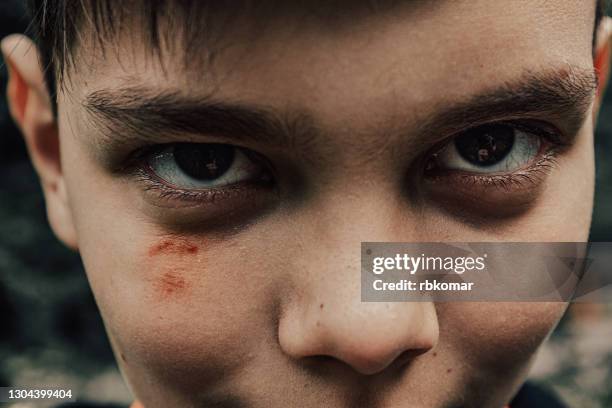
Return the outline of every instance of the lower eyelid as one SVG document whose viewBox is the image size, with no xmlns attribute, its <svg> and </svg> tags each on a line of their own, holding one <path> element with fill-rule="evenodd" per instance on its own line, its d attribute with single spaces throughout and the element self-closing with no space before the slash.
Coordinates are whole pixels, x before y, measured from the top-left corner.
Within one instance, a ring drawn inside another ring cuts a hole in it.
<svg viewBox="0 0 612 408">
<path fill-rule="evenodd" d="M 440 205 L 454 213 L 477 212 L 479 216 L 490 216 L 499 217 L 515 215 L 524 211 L 532 205 L 539 196 L 545 181 L 556 165 L 556 151 L 552 149 L 529 167 L 509 174 L 487 175 L 488 174 L 444 171 L 426 177 L 424 185 L 425 192 L 432 202 Z"/>
<path fill-rule="evenodd" d="M 206 189 L 192 190 L 182 189 L 169 185 L 166 181 L 161 179 L 150 171 L 143 169 L 138 169 L 134 177 L 140 185 L 142 190 L 148 194 L 154 194 L 159 201 L 164 201 L 169 207 L 178 206 L 188 207 L 211 203 L 225 199 L 230 199 L 234 196 L 238 196 L 247 190 L 243 184 L 234 184 L 217 187 L 213 187 Z M 169 204 L 173 201 L 183 201 L 183 204 Z"/>
<path fill-rule="evenodd" d="M 556 161 L 557 151 L 554 149 L 550 149 L 524 167 L 508 173 L 478 173 L 456 172 L 459 177 L 466 181 L 471 179 L 484 185 L 495 186 L 500 186 L 504 187 L 504 181 L 507 188 L 513 185 L 520 187 L 528 182 L 533 185 L 541 183 L 548 174 L 551 169 L 556 165 Z"/>
<path fill-rule="evenodd" d="M 185 232 L 190 231 L 197 233 L 205 232 L 210 233 L 214 232 L 233 233 L 237 232 L 243 227 L 263 217 L 276 207 L 278 200 L 270 191 L 259 191 L 255 188 L 220 192 L 215 192 L 216 198 L 212 198 L 208 201 L 194 199 L 190 201 L 179 198 L 161 198 L 157 192 L 150 192 L 145 198 L 146 205 L 142 207 L 143 214 L 154 223 L 169 231 Z"/>
</svg>

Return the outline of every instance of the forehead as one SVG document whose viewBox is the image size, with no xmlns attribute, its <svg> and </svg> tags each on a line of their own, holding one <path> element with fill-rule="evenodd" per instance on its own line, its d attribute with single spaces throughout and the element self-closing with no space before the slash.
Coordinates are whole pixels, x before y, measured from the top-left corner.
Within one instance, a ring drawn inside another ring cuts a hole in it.
<svg viewBox="0 0 612 408">
<path fill-rule="evenodd" d="M 589 68 L 592 62 L 591 46 L 596 5 L 591 0 L 531 1 L 458 0 L 454 1 L 406 1 L 380 2 L 373 6 L 348 2 L 331 2 L 325 7 L 318 5 L 305 6 L 283 1 L 277 7 L 247 8 L 238 13 L 202 8 L 190 18 L 183 10 L 173 15 L 173 2 L 167 2 L 165 11 L 153 19 L 134 10 L 123 13 L 119 29 L 101 36 L 84 26 L 82 40 L 76 51 L 76 64 L 70 73 L 71 90 L 84 97 L 91 91 L 138 83 L 159 87 L 169 87 L 198 95 L 214 93 L 233 100 L 254 100 L 268 105 L 285 104 L 300 106 L 316 104 L 321 111 L 337 108 L 340 101 L 345 110 L 370 111 L 372 101 L 387 109 L 389 103 L 425 103 L 434 99 L 438 103 L 482 90 L 491 84 L 509 81 L 527 71 L 561 67 L 565 64 Z M 150 41 L 151 21 L 155 22 L 159 42 Z M 368 95 L 367 103 L 354 94 Z M 188 34 L 186 27 L 196 27 Z"/>
</svg>

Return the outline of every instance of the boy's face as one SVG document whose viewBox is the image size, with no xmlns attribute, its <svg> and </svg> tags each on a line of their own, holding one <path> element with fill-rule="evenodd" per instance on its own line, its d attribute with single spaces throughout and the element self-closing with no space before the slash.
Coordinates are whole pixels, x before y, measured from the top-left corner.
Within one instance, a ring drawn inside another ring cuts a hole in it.
<svg viewBox="0 0 612 408">
<path fill-rule="evenodd" d="M 360 242 L 366 241 L 586 241 L 591 217 L 594 177 L 592 104 L 594 96 L 592 47 L 594 2 L 569 0 L 555 2 L 467 0 L 463 1 L 407 2 L 372 10 L 316 14 L 280 11 L 260 25 L 243 16 L 228 20 L 222 38 L 182 54 L 181 42 L 163 45 L 161 56 L 149 54 L 149 46 L 127 31 L 103 52 L 85 37 L 76 51 L 76 66 L 59 94 L 59 128 L 66 217 L 74 236 L 122 370 L 145 407 L 234 406 L 502 407 L 524 379 L 534 352 L 563 314 L 564 303 L 361 303 L 360 298 Z"/>
</svg>

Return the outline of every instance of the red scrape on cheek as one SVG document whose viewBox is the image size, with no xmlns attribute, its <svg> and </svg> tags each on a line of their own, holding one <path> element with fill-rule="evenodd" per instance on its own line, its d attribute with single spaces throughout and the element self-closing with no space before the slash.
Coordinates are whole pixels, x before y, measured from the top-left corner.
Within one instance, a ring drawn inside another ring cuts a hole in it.
<svg viewBox="0 0 612 408">
<path fill-rule="evenodd" d="M 162 274 L 162 276 L 156 281 L 155 286 L 157 292 L 161 299 L 166 299 L 172 296 L 182 295 L 182 294 L 186 293 L 189 288 L 187 283 L 185 279 L 179 271 L 173 270 L 169 270 Z"/>
<path fill-rule="evenodd" d="M 199 252 L 199 246 L 184 239 L 176 238 L 173 239 L 165 238 L 153 244 L 148 248 L 147 255 L 150 269 L 153 273 L 150 277 L 152 284 L 153 292 L 158 300 L 164 301 L 172 299 L 179 299 L 187 295 L 192 287 L 187 277 L 187 272 L 185 260 L 192 256 L 197 256 Z"/>
<path fill-rule="evenodd" d="M 151 257 L 163 254 L 175 254 L 194 255 L 198 253 L 199 249 L 197 245 L 185 241 L 165 239 L 149 247 L 148 255 Z"/>
</svg>

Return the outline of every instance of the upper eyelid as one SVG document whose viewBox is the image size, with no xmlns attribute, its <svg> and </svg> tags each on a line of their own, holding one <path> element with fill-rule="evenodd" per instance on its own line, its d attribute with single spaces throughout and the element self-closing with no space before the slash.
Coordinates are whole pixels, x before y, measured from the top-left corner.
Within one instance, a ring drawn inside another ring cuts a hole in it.
<svg viewBox="0 0 612 408">
<path fill-rule="evenodd" d="M 507 121 L 497 122 L 500 124 L 507 125 L 519 130 L 545 137 L 550 141 L 556 144 L 563 145 L 567 144 L 566 141 L 571 139 L 563 135 L 562 131 L 552 124 L 546 122 L 533 120 L 531 121 Z"/>
<path fill-rule="evenodd" d="M 454 139 L 468 132 L 476 130 L 479 128 L 494 125 L 505 125 L 540 136 L 546 136 L 553 144 L 561 146 L 566 146 L 570 143 L 565 142 L 567 139 L 556 126 L 546 122 L 538 120 L 529 120 L 505 120 L 493 121 L 477 124 L 455 132 L 445 137 L 441 140 L 424 155 L 427 156 L 434 154 L 453 142 Z"/>
</svg>

